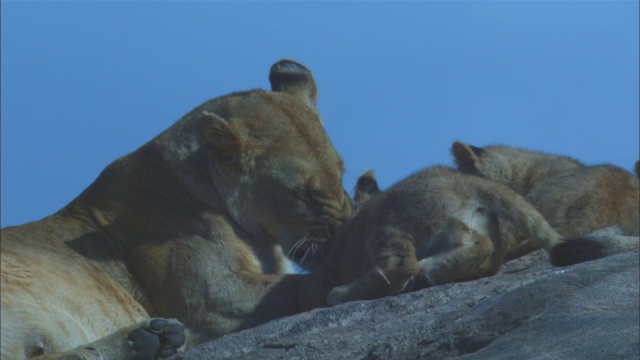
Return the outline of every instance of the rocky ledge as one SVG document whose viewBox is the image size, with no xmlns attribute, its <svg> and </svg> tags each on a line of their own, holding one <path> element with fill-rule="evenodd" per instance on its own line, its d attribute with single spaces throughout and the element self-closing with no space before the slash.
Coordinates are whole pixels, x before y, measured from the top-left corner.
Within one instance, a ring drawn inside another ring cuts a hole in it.
<svg viewBox="0 0 640 360">
<path fill-rule="evenodd" d="M 179 359 L 441 359 L 639 359 L 640 329 L 639 252 L 634 251 L 564 268 L 554 268 L 547 262 L 546 253 L 537 252 L 507 263 L 498 275 L 470 282 L 450 284 L 372 301 L 359 301 L 325 309 L 320 309 L 277 320 L 255 328 L 232 334 L 199 346 L 179 355 Z"/>
</svg>

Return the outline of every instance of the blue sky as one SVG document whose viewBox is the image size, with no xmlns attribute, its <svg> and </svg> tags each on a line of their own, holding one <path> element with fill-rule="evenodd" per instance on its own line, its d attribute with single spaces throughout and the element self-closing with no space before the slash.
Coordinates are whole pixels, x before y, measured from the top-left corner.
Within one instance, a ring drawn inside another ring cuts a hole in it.
<svg viewBox="0 0 640 360">
<path fill-rule="evenodd" d="M 448 148 L 455 139 L 481 146 L 498 143 L 569 155 L 589 164 L 609 162 L 630 170 L 639 155 L 638 1 L 558 2 L 216 2 L 74 2 L 33 2 L 1 1 L 1 217 L 2 227 L 40 219 L 62 208 L 88 186 L 111 161 L 138 148 L 202 102 L 233 91 L 268 87 L 268 67 L 282 57 L 292 57 L 311 68 L 319 87 L 319 108 L 329 135 L 346 162 L 345 188 L 351 189 L 360 173 L 373 167 L 383 188 L 425 166 L 452 163 Z"/>
</svg>

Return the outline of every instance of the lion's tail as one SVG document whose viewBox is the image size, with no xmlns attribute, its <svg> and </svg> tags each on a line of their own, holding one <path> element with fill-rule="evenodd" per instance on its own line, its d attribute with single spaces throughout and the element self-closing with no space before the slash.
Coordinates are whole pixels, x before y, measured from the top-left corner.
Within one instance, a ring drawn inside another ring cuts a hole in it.
<svg viewBox="0 0 640 360">
<path fill-rule="evenodd" d="M 500 217 L 509 221 L 525 234 L 541 248 L 546 249 L 550 256 L 551 263 L 555 266 L 564 266 L 600 258 L 624 251 L 639 248 L 639 237 L 621 235 L 617 228 L 613 227 L 602 229 L 578 238 L 565 238 L 554 230 L 543 217 L 530 203 L 510 189 L 500 186 L 480 186 L 477 194 L 484 204 Z"/>
<path fill-rule="evenodd" d="M 552 264 L 556 266 L 565 266 L 599 258 L 630 250 L 637 249 L 640 247 L 640 236 L 627 236 L 623 235 L 618 226 L 612 226 L 595 231 L 583 237 L 572 239 L 566 239 L 552 248 L 549 252 Z"/>
</svg>

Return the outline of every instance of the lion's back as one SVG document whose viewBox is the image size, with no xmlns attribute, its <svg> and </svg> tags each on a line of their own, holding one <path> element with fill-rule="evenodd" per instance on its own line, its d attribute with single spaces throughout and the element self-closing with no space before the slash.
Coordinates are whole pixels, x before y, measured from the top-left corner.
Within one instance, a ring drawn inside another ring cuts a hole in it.
<svg viewBox="0 0 640 360">
<path fill-rule="evenodd" d="M 563 175 L 549 178 L 525 196 L 548 220 L 553 227 L 566 236 L 577 236 L 615 224 L 621 227 L 624 233 L 630 235 L 638 234 L 639 229 L 640 205 L 640 196 L 638 179 L 627 171 L 612 165 L 601 165 L 588 167 Z"/>
</svg>

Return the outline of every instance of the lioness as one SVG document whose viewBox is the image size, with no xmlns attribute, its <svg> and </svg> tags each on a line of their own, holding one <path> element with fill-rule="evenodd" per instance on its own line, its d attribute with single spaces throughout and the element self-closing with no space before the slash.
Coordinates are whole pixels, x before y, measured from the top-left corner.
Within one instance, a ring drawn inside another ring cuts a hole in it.
<svg viewBox="0 0 640 360">
<path fill-rule="evenodd" d="M 176 318 L 189 328 L 190 345 L 300 311 L 297 295 L 303 275 L 292 274 L 292 263 L 285 254 L 299 260 L 317 255 L 339 225 L 351 214 L 350 200 L 342 186 L 343 162 L 327 137 L 316 107 L 317 88 L 310 71 L 301 64 L 287 59 L 276 62 L 270 70 L 271 91 L 257 90 L 235 93 L 205 102 L 144 146 L 110 164 L 82 194 L 54 215 L 32 223 L 1 230 L 1 294 L 2 359 L 14 359 L 45 355 L 49 358 L 74 357 L 92 359 L 149 359 L 168 356 L 185 346 L 184 328 L 175 320 L 152 319 L 148 317 Z"/>
<path fill-rule="evenodd" d="M 640 185 L 637 177 L 618 167 L 610 165 L 586 166 L 576 160 L 571 158 L 505 146 L 489 146 L 481 148 L 455 141 L 452 147 L 452 152 L 459 170 L 477 175 L 509 187 L 522 196 L 536 208 L 559 233 L 571 237 L 579 236 L 605 228 L 617 228 L 619 232 L 599 232 L 599 241 L 592 244 L 603 256 L 639 247 L 640 221 Z M 556 251 L 565 251 L 577 254 L 579 249 L 567 249 L 572 246 L 585 247 L 584 243 L 568 243 Z M 557 260 L 569 258 L 561 255 Z"/>
<path fill-rule="evenodd" d="M 568 242 L 590 245 L 594 240 L 587 238 L 566 239 L 555 231 L 532 205 L 508 187 L 479 177 L 466 174 L 447 167 L 437 166 L 420 171 L 381 192 L 371 171 L 358 179 L 355 198 L 365 203 L 356 203 L 358 211 L 338 232 L 324 266 L 313 276 L 319 289 L 312 295 L 316 298 L 306 300 L 310 307 L 338 304 L 349 301 L 375 298 L 398 293 L 412 286 L 422 287 L 495 275 L 507 255 L 514 251 L 520 251 L 518 245 L 503 241 L 500 230 L 501 221 L 507 221 L 519 232 L 527 235 L 535 249 L 543 248 L 550 252 L 553 264 L 563 264 L 585 260 L 586 258 L 555 250 Z M 594 258 L 601 256 L 597 248 L 588 247 L 579 251 Z M 324 292 L 328 294 L 325 304 L 320 300 Z"/>
</svg>

